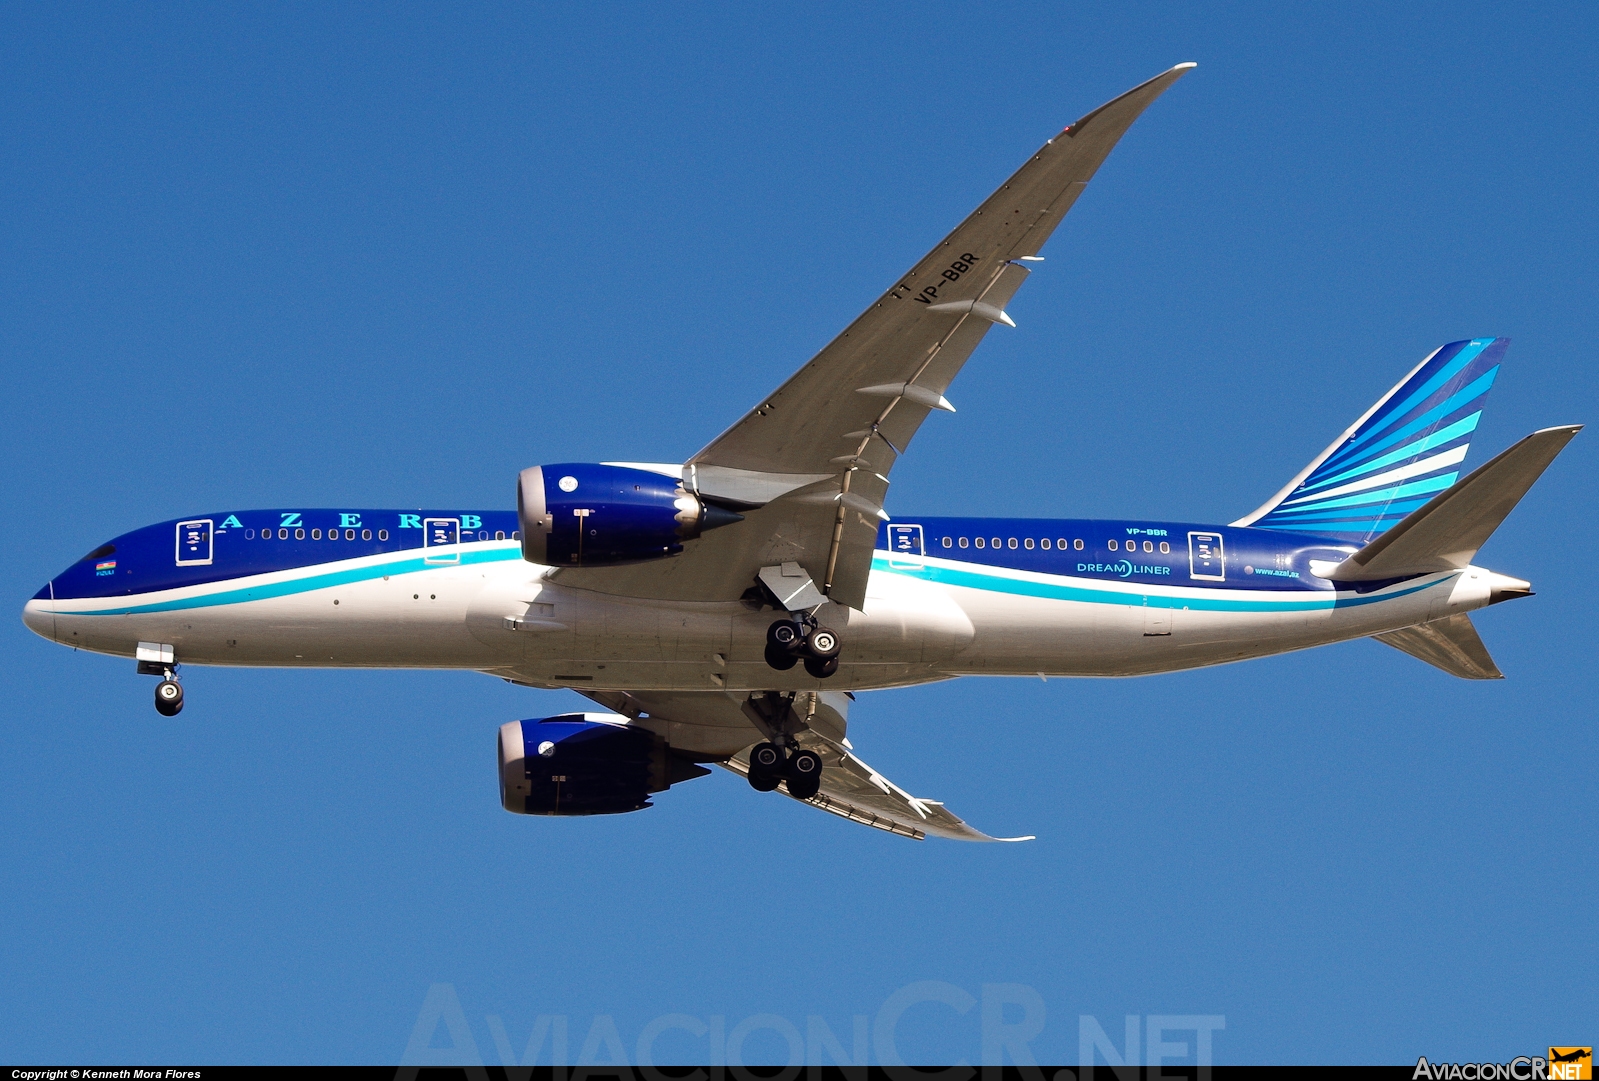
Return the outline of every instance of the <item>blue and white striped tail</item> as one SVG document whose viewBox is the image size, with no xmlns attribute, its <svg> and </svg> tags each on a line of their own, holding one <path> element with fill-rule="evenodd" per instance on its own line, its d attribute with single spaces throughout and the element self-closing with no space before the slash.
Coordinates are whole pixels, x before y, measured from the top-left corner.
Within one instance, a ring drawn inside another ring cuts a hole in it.
<svg viewBox="0 0 1599 1081">
<path fill-rule="evenodd" d="M 1436 350 L 1266 504 L 1234 525 L 1316 534 L 1364 545 L 1455 482 L 1481 415 L 1482 403 L 1496 376 L 1509 338 L 1479 338 L 1447 344 Z"/>
</svg>

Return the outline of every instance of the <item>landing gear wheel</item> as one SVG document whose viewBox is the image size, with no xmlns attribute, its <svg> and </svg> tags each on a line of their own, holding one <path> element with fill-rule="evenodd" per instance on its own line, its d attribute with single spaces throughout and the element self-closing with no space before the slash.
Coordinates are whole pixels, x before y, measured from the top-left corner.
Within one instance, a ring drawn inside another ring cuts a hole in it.
<svg viewBox="0 0 1599 1081">
<path fill-rule="evenodd" d="M 808 750 L 800 750 L 789 759 L 786 770 L 789 794 L 800 799 L 808 799 L 814 797 L 819 790 L 822 771 L 822 761 L 816 753 Z"/>
<path fill-rule="evenodd" d="M 790 620 L 778 620 L 770 625 L 767 632 L 767 642 L 769 646 L 773 646 L 786 650 L 793 650 L 803 643 L 800 624 Z"/>
<path fill-rule="evenodd" d="M 837 633 L 828 628 L 817 625 L 806 640 L 806 647 L 811 656 L 822 659 L 836 657 L 840 650 L 840 643 Z"/>
<path fill-rule="evenodd" d="M 806 656 L 804 663 L 806 671 L 812 676 L 819 679 L 831 677 L 838 670 L 839 664 L 837 655 L 824 659 Z"/>
<path fill-rule="evenodd" d="M 184 699 L 182 687 L 177 681 L 169 678 L 161 681 L 155 689 L 155 706 L 157 711 L 164 716 L 175 716 L 182 710 Z"/>
<path fill-rule="evenodd" d="M 767 772 L 780 772 L 784 762 L 784 755 L 781 749 L 770 742 L 758 744 L 751 750 L 750 757 L 751 768 Z"/>
<path fill-rule="evenodd" d="M 765 650 L 765 661 L 772 668 L 779 671 L 787 671 L 799 663 L 799 658 L 783 647 L 769 644 Z"/>
<path fill-rule="evenodd" d="M 784 755 L 780 748 L 770 743 L 757 744 L 750 752 L 750 766 L 747 780 L 758 791 L 767 792 L 775 790 L 784 775 Z"/>
</svg>

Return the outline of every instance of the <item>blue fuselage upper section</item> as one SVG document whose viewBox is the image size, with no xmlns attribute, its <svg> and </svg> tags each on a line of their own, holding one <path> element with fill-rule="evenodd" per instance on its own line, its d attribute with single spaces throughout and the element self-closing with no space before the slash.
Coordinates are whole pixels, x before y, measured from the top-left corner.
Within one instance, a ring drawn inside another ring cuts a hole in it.
<svg viewBox="0 0 1599 1081">
<path fill-rule="evenodd" d="M 1353 550 L 1346 542 L 1276 531 L 1185 523 L 1086 519 L 902 517 L 881 526 L 877 546 L 893 566 L 931 558 L 1071 577 L 1196 587 L 1327 591 L 1334 586 L 1311 572 L 1311 560 L 1340 561 Z M 515 511 L 321 510 L 228 511 L 163 522 L 122 534 L 70 566 L 38 592 L 38 599 L 110 598 L 209 583 L 375 555 L 439 547 L 521 540 Z"/>
</svg>

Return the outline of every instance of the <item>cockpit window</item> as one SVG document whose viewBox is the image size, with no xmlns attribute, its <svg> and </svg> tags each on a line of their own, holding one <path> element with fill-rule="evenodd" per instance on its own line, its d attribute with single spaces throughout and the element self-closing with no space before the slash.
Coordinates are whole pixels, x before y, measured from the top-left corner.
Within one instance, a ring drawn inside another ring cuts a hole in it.
<svg viewBox="0 0 1599 1081">
<path fill-rule="evenodd" d="M 82 558 L 80 562 L 96 561 L 115 553 L 116 549 L 115 544 L 106 544 L 97 548 Z"/>
</svg>

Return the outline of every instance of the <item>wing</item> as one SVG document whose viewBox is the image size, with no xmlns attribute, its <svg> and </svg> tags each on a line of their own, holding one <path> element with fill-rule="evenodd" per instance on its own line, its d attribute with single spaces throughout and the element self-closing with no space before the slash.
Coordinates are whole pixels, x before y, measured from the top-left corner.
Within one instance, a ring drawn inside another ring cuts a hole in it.
<svg viewBox="0 0 1599 1081">
<path fill-rule="evenodd" d="M 1004 310 L 1040 250 L 1122 135 L 1150 103 L 1195 65 L 1183 63 L 1080 118 L 1049 141 L 975 211 L 801 370 L 682 466 L 683 486 L 745 514 L 746 521 L 707 534 L 674 559 L 628 568 L 562 570 L 561 581 L 582 587 L 637 596 L 689 600 L 733 600 L 749 588 L 760 567 L 797 562 L 830 600 L 861 609 L 890 472 L 929 412 L 953 409 L 944 394 L 992 324 L 1014 325 Z"/>
<path fill-rule="evenodd" d="M 1023 841 L 1033 837 L 994 838 L 975 830 L 936 801 L 917 798 L 885 778 L 856 755 L 846 736 L 849 695 L 835 692 L 801 692 L 792 699 L 793 715 L 800 725 L 794 734 L 802 746 L 819 753 L 824 765 L 820 791 L 804 803 L 855 822 L 921 841 L 928 835 L 968 841 Z M 592 700 L 658 732 L 675 748 L 688 749 L 741 775 L 748 775 L 748 750 L 765 737 L 745 710 L 745 695 L 716 692 L 593 692 L 579 692 Z M 788 795 L 786 782 L 778 790 Z"/>
</svg>

